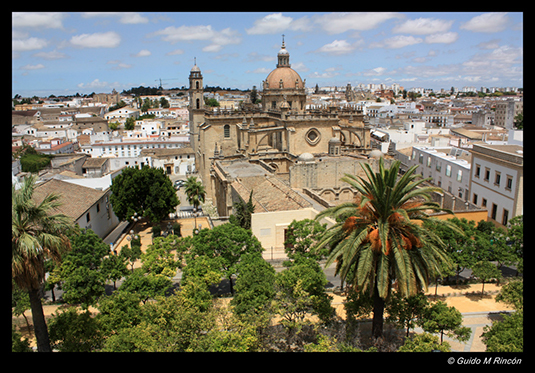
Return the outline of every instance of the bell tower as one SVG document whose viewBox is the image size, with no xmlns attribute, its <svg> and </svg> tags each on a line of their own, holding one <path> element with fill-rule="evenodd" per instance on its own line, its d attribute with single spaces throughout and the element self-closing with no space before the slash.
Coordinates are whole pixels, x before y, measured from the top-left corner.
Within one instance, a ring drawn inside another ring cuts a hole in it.
<svg viewBox="0 0 535 373">
<path fill-rule="evenodd" d="M 189 121 L 190 143 L 196 154 L 197 151 L 196 147 L 199 128 L 198 130 L 199 125 L 203 123 L 204 119 L 204 109 L 203 86 L 203 78 L 200 70 L 196 63 L 196 59 L 195 57 L 194 65 L 190 71 L 189 80 Z"/>
</svg>

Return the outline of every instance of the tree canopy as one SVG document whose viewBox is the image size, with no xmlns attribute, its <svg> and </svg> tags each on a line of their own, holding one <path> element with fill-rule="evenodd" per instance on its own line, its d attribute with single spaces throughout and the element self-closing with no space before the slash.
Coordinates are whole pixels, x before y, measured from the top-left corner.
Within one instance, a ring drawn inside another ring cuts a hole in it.
<svg viewBox="0 0 535 373">
<path fill-rule="evenodd" d="M 153 222 L 157 222 L 166 218 L 169 213 L 174 212 L 176 207 L 180 202 L 176 196 L 176 192 L 170 180 L 161 168 L 152 168 L 144 165 L 141 169 L 137 168 L 125 168 L 121 174 L 114 178 L 111 187 L 112 194 L 110 200 L 113 210 L 119 219 L 124 221 L 127 220 L 136 213 L 140 216 L 144 217 Z"/>
</svg>

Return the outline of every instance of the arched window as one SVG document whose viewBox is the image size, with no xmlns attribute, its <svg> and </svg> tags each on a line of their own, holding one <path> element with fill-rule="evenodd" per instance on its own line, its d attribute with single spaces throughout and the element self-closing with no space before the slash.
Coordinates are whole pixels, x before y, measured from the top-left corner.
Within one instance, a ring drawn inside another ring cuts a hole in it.
<svg viewBox="0 0 535 373">
<path fill-rule="evenodd" d="M 200 100 L 198 97 L 196 100 L 196 109 L 200 109 Z"/>
<path fill-rule="evenodd" d="M 200 82 L 196 81 L 196 89 L 199 89 L 199 83 Z"/>
<path fill-rule="evenodd" d="M 230 138 L 230 126 L 227 124 L 228 125 L 224 125 L 224 137 L 226 138 Z"/>
</svg>

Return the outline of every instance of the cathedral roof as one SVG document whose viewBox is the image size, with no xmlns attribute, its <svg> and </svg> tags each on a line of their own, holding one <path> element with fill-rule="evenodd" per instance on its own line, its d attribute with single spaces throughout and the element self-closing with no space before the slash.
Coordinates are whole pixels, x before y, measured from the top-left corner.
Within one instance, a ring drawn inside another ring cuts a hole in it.
<svg viewBox="0 0 535 373">
<path fill-rule="evenodd" d="M 296 89 L 294 88 L 302 89 L 304 88 L 304 84 L 300 76 L 296 71 L 289 67 L 278 67 L 271 72 L 266 79 L 269 89 L 277 89 L 281 88 L 280 83 L 282 80 L 282 88 L 287 89 Z M 295 85 L 297 80 L 297 86 Z"/>
</svg>

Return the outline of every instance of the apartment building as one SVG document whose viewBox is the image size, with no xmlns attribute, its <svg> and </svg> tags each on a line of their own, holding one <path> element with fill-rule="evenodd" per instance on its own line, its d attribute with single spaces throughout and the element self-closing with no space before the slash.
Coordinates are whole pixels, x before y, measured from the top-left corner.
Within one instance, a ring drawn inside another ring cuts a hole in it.
<svg viewBox="0 0 535 373">
<path fill-rule="evenodd" d="M 471 203 L 488 209 L 488 219 L 503 225 L 507 225 L 508 220 L 523 213 L 523 146 L 517 145 L 492 145 L 482 143 L 473 145 L 471 165 L 470 187 Z"/>
<path fill-rule="evenodd" d="M 470 153 L 463 149 L 452 147 L 426 147 L 414 146 L 410 157 L 407 162 L 409 167 L 416 165 L 419 166 L 416 172 L 420 174 L 425 178 L 432 177 L 431 182 L 466 202 L 469 198 L 470 176 L 471 163 L 470 165 Z"/>
</svg>

